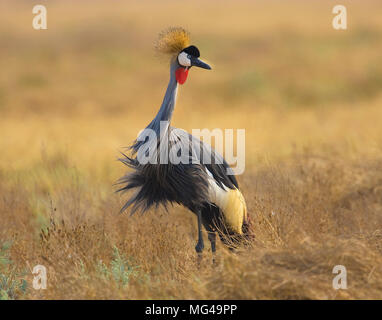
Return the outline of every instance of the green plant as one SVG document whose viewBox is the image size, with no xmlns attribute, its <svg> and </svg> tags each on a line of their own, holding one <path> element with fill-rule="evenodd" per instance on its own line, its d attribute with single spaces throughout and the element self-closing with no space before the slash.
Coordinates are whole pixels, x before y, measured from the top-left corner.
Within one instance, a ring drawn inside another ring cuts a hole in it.
<svg viewBox="0 0 382 320">
<path fill-rule="evenodd" d="M 27 284 L 26 280 L 22 278 L 26 273 L 19 273 L 13 265 L 10 259 L 9 254 L 9 250 L 11 246 L 11 242 L 4 242 L 0 244 L 0 300 L 5 300 L 14 299 L 20 294 L 24 294 L 27 288 Z"/>
<path fill-rule="evenodd" d="M 122 255 L 120 253 L 117 247 L 113 247 L 113 258 L 111 262 L 109 268 L 103 261 L 99 261 L 97 265 L 97 272 L 101 274 L 104 278 L 109 279 L 113 279 L 119 285 L 123 287 L 127 285 L 131 277 L 136 277 L 138 274 L 138 266 L 134 265 L 131 259 L 127 259 Z"/>
</svg>

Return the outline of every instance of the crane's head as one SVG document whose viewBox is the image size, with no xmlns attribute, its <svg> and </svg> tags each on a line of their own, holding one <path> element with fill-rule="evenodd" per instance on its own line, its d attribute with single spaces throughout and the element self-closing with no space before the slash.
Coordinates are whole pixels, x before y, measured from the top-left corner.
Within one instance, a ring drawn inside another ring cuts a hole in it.
<svg viewBox="0 0 382 320">
<path fill-rule="evenodd" d="M 185 83 L 187 78 L 189 69 L 193 66 L 210 70 L 211 68 L 208 64 L 199 59 L 200 53 L 197 47 L 193 45 L 190 45 L 189 33 L 185 29 L 178 27 L 172 27 L 160 33 L 156 46 L 158 52 L 170 55 L 172 63 L 175 65 L 175 76 L 178 83 L 181 84 Z"/>
</svg>

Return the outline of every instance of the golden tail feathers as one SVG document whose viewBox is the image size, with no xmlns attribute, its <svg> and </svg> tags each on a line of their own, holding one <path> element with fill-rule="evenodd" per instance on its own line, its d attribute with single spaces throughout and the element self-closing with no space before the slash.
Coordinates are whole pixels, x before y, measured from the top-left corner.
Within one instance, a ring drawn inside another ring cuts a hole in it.
<svg viewBox="0 0 382 320">
<path fill-rule="evenodd" d="M 210 186 L 210 201 L 220 208 L 223 214 L 224 219 L 227 227 L 233 232 L 242 236 L 243 232 L 243 225 L 248 224 L 248 220 L 247 209 L 246 205 L 245 200 L 240 190 L 236 189 L 230 189 L 228 188 L 225 190 L 218 186 L 215 181 L 211 179 Z"/>
</svg>

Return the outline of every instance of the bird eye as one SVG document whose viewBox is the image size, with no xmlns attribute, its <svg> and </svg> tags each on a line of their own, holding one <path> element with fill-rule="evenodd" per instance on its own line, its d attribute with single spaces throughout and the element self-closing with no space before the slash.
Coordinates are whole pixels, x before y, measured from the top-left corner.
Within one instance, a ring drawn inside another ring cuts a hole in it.
<svg viewBox="0 0 382 320">
<path fill-rule="evenodd" d="M 188 59 L 191 59 L 191 55 L 189 53 L 187 56 Z"/>
</svg>

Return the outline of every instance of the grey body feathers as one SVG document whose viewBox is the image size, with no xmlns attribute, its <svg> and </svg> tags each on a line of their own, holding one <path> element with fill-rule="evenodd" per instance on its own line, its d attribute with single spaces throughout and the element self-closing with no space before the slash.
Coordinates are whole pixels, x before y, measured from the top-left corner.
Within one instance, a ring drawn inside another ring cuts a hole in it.
<svg viewBox="0 0 382 320">
<path fill-rule="evenodd" d="M 167 207 L 167 204 L 174 202 L 183 205 L 194 212 L 209 204 L 208 196 L 208 181 L 209 177 L 206 169 L 210 172 L 217 183 L 223 188 L 238 188 L 238 184 L 234 175 L 227 175 L 228 164 L 213 148 L 182 130 L 182 131 L 188 135 L 187 139 L 179 138 L 178 143 L 190 143 L 188 148 L 190 159 L 188 164 L 178 163 L 180 164 L 140 164 L 136 158 L 132 158 L 126 155 L 120 159 L 123 163 L 134 170 L 123 177 L 118 181 L 124 186 L 118 191 L 125 191 L 137 188 L 135 195 L 123 206 L 122 210 L 126 209 L 133 204 L 132 213 L 138 210 L 144 212 L 152 206 L 157 206 L 161 204 Z M 213 162 L 209 164 L 203 164 L 203 155 L 209 154 Z M 192 151 L 200 145 L 201 150 L 199 158 L 195 162 L 196 153 Z M 169 153 L 172 149 L 171 144 L 175 142 L 169 137 Z M 169 129 L 169 136 L 176 129 L 171 127 Z M 175 131 L 179 134 L 179 128 Z M 160 141 L 158 141 L 158 149 L 160 145 Z"/>
</svg>

